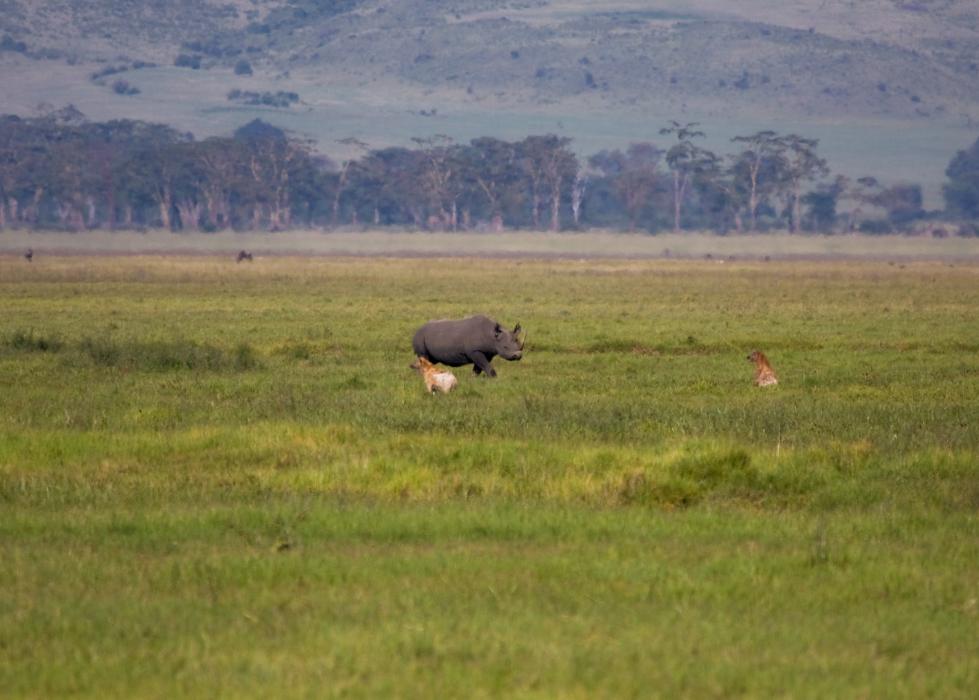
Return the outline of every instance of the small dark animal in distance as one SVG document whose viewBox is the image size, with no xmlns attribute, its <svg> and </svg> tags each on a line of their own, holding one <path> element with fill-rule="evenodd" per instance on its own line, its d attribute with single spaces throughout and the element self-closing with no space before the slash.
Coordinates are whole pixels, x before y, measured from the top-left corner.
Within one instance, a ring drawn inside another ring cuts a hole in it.
<svg viewBox="0 0 979 700">
<path fill-rule="evenodd" d="M 758 386 L 769 386 L 778 384 L 778 380 L 774 370 L 765 355 L 760 351 L 754 350 L 747 356 L 747 360 L 754 363 L 755 367 L 755 376 L 754 383 Z"/>
<path fill-rule="evenodd" d="M 247 261 L 251 262 L 253 259 L 253 255 L 249 252 L 245 250 L 240 250 L 236 258 L 236 262 L 239 263 L 243 261 Z"/>
<path fill-rule="evenodd" d="M 24 257 L 29 263 L 32 262 L 34 255 L 32 248 L 30 248 L 24 253 Z"/>
</svg>

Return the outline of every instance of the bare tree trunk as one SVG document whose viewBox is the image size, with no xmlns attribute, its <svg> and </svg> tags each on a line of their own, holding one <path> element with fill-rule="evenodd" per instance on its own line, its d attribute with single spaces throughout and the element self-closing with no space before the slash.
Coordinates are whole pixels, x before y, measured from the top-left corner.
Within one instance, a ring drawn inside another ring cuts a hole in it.
<svg viewBox="0 0 979 700">
<path fill-rule="evenodd" d="M 85 227 L 90 228 L 94 228 L 96 224 L 96 208 L 94 198 L 90 197 L 85 197 Z"/>
<path fill-rule="evenodd" d="M 4 201 L 0 198 L 0 230 L 3 230 L 6 226 L 6 205 Z"/>
<path fill-rule="evenodd" d="M 341 197 L 346 183 L 347 171 L 349 166 L 349 162 L 343 164 L 340 173 L 332 207 L 332 226 L 334 227 L 338 226 Z"/>
<path fill-rule="evenodd" d="M 504 231 L 504 223 L 503 219 L 502 214 L 497 212 L 492 215 L 490 226 L 491 230 L 498 233 Z"/>
<path fill-rule="evenodd" d="M 801 231 L 801 188 L 799 184 L 796 184 L 793 191 L 792 214 L 792 229 L 793 233 L 797 233 Z"/>
<path fill-rule="evenodd" d="M 674 185 L 673 189 L 674 195 L 673 199 L 674 209 L 674 223 L 673 232 L 680 232 L 680 223 L 682 202 L 685 186 L 685 182 L 681 184 L 682 180 L 679 171 L 674 171 Z"/>
<path fill-rule="evenodd" d="M 587 182 L 579 172 L 576 176 L 572 189 L 571 205 L 573 217 L 573 222 L 576 228 L 580 223 L 580 211 Z"/>
<path fill-rule="evenodd" d="M 164 186 L 157 194 L 160 213 L 161 226 L 167 230 L 172 230 L 172 220 L 171 216 L 172 206 L 172 199 L 170 190 L 168 186 Z"/>
<path fill-rule="evenodd" d="M 215 199 L 213 194 L 210 191 L 206 190 L 204 192 L 206 216 L 208 225 L 213 229 L 217 229 L 218 225 L 217 215 L 218 215 Z"/>
<path fill-rule="evenodd" d="M 181 225 L 184 230 L 189 230 L 196 231 L 200 229 L 201 206 L 198 202 L 183 201 L 177 202 L 176 206 L 181 218 Z"/>
<path fill-rule="evenodd" d="M 73 204 L 68 206 L 68 220 L 71 228 L 76 231 L 81 231 L 85 229 L 85 217 L 83 211 L 80 206 L 79 206 Z"/>
<path fill-rule="evenodd" d="M 556 182 L 552 191 L 551 206 L 551 220 L 550 227 L 551 231 L 560 231 L 560 222 L 559 218 L 560 212 L 560 185 Z"/>
<path fill-rule="evenodd" d="M 540 229 L 540 217 L 539 213 L 540 203 L 540 197 L 537 191 L 536 187 L 534 187 L 532 193 L 532 217 L 533 227 L 536 231 Z"/>
<path fill-rule="evenodd" d="M 67 205 L 57 200 L 55 208 L 55 212 L 59 222 L 62 227 L 67 227 L 70 210 Z"/>
<path fill-rule="evenodd" d="M 38 223 L 39 215 L 40 202 L 43 197 L 44 192 L 44 188 L 38 186 L 35 191 L 31 201 L 27 208 L 23 212 L 22 219 L 26 222 L 36 225 Z"/>
<path fill-rule="evenodd" d="M 14 196 L 9 196 L 7 202 L 9 213 L 9 219 L 11 223 L 11 227 L 16 228 L 18 224 L 18 218 L 19 202 Z"/>
</svg>

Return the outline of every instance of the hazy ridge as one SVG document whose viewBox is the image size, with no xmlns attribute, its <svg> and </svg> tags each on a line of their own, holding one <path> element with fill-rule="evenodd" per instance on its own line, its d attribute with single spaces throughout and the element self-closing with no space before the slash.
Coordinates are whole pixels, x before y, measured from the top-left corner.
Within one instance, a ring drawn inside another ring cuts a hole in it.
<svg viewBox="0 0 979 700">
<path fill-rule="evenodd" d="M 569 0 L 501 2 L 474 0 L 338 0 L 326 3 L 303 0 L 180 2 L 152 5 L 124 0 L 102 0 L 86 3 L 1 0 L 0 5 L 0 80 L 5 110 L 25 115 L 71 102 L 92 118 L 133 117 L 167 122 L 200 135 L 227 133 L 255 116 L 308 135 L 333 155 L 343 151 L 334 141 L 352 135 L 377 146 L 407 143 L 412 136 L 445 133 L 460 140 L 487 134 L 511 138 L 550 131 L 573 137 L 583 152 L 654 137 L 669 117 L 703 122 L 715 147 L 756 128 L 779 128 L 821 138 L 825 153 L 838 168 L 856 176 L 868 173 L 899 179 L 918 178 L 934 203 L 944 167 L 955 150 L 972 143 L 979 128 L 979 6 L 965 0 L 826 0 L 822 2 L 621 1 L 592 3 Z M 263 92 L 295 91 L 300 101 L 283 108 L 229 102 L 229 89 Z M 111 86 L 121 78 L 140 92 L 116 95 Z M 179 56 L 198 61 L 199 69 L 174 67 Z M 107 68 L 125 71 L 100 80 L 91 76 Z M 252 74 L 232 72 L 244 60 Z"/>
</svg>

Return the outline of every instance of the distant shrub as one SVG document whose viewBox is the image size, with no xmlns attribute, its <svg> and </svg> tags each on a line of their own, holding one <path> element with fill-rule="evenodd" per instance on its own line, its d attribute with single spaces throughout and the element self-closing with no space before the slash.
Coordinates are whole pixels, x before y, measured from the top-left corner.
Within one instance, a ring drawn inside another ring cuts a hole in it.
<svg viewBox="0 0 979 700">
<path fill-rule="evenodd" d="M 244 91 L 236 88 L 229 91 L 226 96 L 229 101 L 238 101 L 249 105 L 264 106 L 268 106 L 282 108 L 288 108 L 300 99 L 298 93 L 287 91 L 278 91 L 274 93 L 266 91 L 261 93 L 252 91 Z"/>
<path fill-rule="evenodd" d="M 25 53 L 27 50 L 26 42 L 14 40 L 10 35 L 5 34 L 1 40 L 0 38 L 0 51 L 8 51 L 21 53 Z"/>
<path fill-rule="evenodd" d="M 3 337 L 1 344 L 13 350 L 24 352 L 58 352 L 63 348 L 64 344 L 57 336 L 50 336 L 38 335 L 32 330 L 15 330 L 10 335 Z"/>
<path fill-rule="evenodd" d="M 242 371 L 257 368 L 259 364 L 257 356 L 253 348 L 248 343 L 239 343 L 235 348 L 232 354 L 231 361 L 232 368 L 238 371 Z"/>
<path fill-rule="evenodd" d="M 128 71 L 129 69 L 126 65 L 114 66 L 110 65 L 102 69 L 91 74 L 89 79 L 95 81 L 108 76 Z"/>
<path fill-rule="evenodd" d="M 236 75 L 252 75 L 253 71 L 251 65 L 247 60 L 241 59 L 235 64 L 234 71 Z"/>
<path fill-rule="evenodd" d="M 258 367 L 258 360 L 252 347 L 246 343 L 239 344 L 230 353 L 216 346 L 184 340 L 139 342 L 135 341 L 118 341 L 102 338 L 84 338 L 79 345 L 82 354 L 97 366 L 103 367 L 137 369 L 152 371 L 195 370 L 218 371 L 243 371 Z"/>
<path fill-rule="evenodd" d="M 174 65 L 177 67 L 188 67 L 195 70 L 199 69 L 201 66 L 201 58 L 200 56 L 185 54 L 179 54 L 174 61 Z"/>
<path fill-rule="evenodd" d="M 314 348 L 310 343 L 303 341 L 288 343 L 273 350 L 273 354 L 282 356 L 296 360 L 309 360 L 314 354 Z"/>
<path fill-rule="evenodd" d="M 112 88 L 114 92 L 121 95 L 130 96 L 141 93 L 138 87 L 133 86 L 124 80 L 118 80 L 113 83 Z"/>
<path fill-rule="evenodd" d="M 866 220 L 861 222 L 859 226 L 859 230 L 864 233 L 877 235 L 887 234 L 892 232 L 893 228 L 890 222 L 886 220 L 879 220 Z"/>
</svg>

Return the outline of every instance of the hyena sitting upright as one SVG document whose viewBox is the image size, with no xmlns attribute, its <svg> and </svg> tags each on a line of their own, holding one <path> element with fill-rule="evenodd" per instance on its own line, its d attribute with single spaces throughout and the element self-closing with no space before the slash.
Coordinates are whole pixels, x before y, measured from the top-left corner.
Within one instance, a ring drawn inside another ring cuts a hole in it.
<svg viewBox="0 0 979 700">
<path fill-rule="evenodd" d="M 768 386 L 777 384 L 778 380 L 774 370 L 765 355 L 757 350 L 755 350 L 746 358 L 755 364 L 755 379 L 754 381 L 757 386 Z"/>
</svg>

